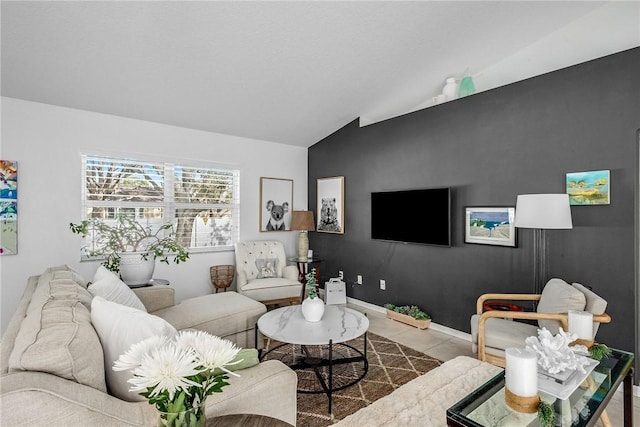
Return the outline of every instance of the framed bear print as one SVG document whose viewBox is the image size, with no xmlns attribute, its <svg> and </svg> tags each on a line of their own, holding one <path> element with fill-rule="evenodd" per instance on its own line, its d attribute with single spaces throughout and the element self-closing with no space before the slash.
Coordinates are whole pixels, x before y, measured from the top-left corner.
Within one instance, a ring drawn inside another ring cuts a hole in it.
<svg viewBox="0 0 640 427">
<path fill-rule="evenodd" d="M 288 179 L 260 177 L 260 232 L 281 231 L 290 231 L 291 219 L 291 211 L 293 204 L 293 179 Z"/>
<path fill-rule="evenodd" d="M 322 232 L 344 234 L 344 176 L 324 178 L 317 179 L 317 223 L 316 232 Z"/>
</svg>

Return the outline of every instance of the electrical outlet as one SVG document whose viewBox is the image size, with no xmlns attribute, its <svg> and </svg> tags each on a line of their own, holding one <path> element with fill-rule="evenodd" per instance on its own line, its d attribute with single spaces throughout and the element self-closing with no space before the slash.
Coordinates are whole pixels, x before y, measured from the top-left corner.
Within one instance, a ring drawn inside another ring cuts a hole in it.
<svg viewBox="0 0 640 427">
<path fill-rule="evenodd" d="M 363 279 L 362 275 L 357 275 L 357 284 L 361 284 L 359 285 L 363 284 Z"/>
<path fill-rule="evenodd" d="M 340 280 L 343 280 L 344 276 L 344 274 L 342 270 L 339 270 L 338 276 Z"/>
<path fill-rule="evenodd" d="M 386 281 L 381 279 L 380 282 L 380 289 L 382 290 L 386 290 Z"/>
</svg>

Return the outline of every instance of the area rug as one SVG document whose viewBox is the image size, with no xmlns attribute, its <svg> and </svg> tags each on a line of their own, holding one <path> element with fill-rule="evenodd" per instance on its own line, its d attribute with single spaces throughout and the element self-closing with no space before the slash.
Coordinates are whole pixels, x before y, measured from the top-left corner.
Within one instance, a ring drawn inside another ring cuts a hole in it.
<svg viewBox="0 0 640 427">
<path fill-rule="evenodd" d="M 333 393 L 332 415 L 328 413 L 328 399 L 325 393 L 309 393 L 322 390 L 318 379 L 309 371 L 298 371 L 298 389 L 304 391 L 298 393 L 297 404 L 297 425 L 303 427 L 320 427 L 329 426 L 390 393 L 404 384 L 442 364 L 443 362 L 393 341 L 372 333 L 367 333 L 367 350 L 368 370 L 362 379 L 354 384 Z M 346 385 L 357 380 L 364 372 L 364 366 L 362 362 L 334 366 L 333 375 L 334 386 Z M 277 359 L 291 365 L 291 358 L 300 353 L 300 347 L 288 345 L 276 348 L 283 343 L 273 340 L 267 340 L 265 352 L 272 351 L 264 356 L 264 360 Z M 345 343 L 351 347 L 335 346 L 334 351 L 341 357 L 357 357 L 363 350 L 364 336 Z M 312 348 L 317 354 L 326 356 L 327 350 L 325 346 Z M 328 376 L 323 372 L 323 377 Z"/>
</svg>

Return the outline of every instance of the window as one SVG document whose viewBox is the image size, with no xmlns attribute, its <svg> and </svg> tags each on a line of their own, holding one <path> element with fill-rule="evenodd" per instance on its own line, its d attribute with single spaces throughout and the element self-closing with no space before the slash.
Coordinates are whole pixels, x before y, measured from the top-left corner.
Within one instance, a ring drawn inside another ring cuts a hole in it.
<svg viewBox="0 0 640 427">
<path fill-rule="evenodd" d="M 107 221 L 123 214 L 132 216 L 145 227 L 156 229 L 167 223 L 172 223 L 179 242 L 191 252 L 199 252 L 232 249 L 239 235 L 239 170 L 181 164 L 141 161 L 128 158 L 119 158 L 91 155 L 82 155 L 83 177 L 83 205 L 84 219 L 97 218 Z"/>
</svg>

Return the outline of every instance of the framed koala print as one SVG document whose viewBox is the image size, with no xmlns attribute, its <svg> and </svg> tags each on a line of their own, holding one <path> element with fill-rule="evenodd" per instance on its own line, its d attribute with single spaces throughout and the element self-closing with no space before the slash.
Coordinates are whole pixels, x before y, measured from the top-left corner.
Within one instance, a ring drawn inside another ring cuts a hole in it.
<svg viewBox="0 0 640 427">
<path fill-rule="evenodd" d="M 293 179 L 287 179 L 260 177 L 260 231 L 290 231 L 291 219 L 291 212 L 293 204 Z"/>
<path fill-rule="evenodd" d="M 338 177 L 334 177 L 317 179 L 317 223 L 316 232 L 322 232 L 344 234 L 344 175 Z"/>
</svg>

